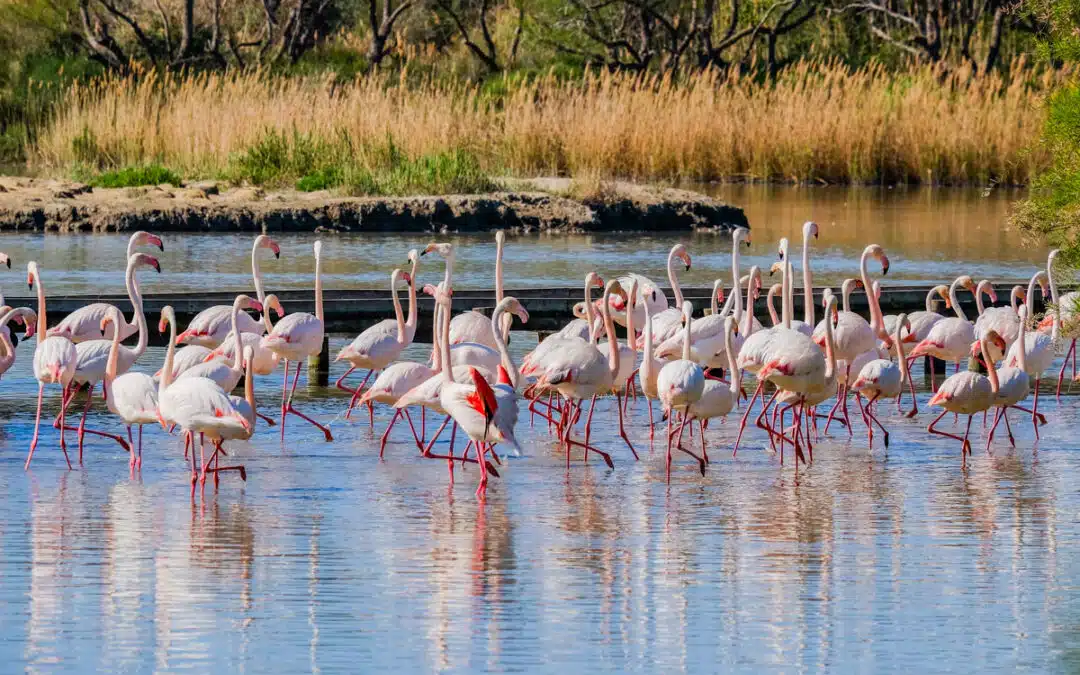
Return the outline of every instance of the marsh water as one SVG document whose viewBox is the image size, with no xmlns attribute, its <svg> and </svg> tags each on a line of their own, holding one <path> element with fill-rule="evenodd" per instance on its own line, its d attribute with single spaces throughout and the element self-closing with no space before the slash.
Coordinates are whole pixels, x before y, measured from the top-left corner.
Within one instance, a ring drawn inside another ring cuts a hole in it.
<svg viewBox="0 0 1080 675">
<path fill-rule="evenodd" d="M 1076 671 L 1080 666 L 1080 456 L 1076 440 L 1080 401 L 1045 390 L 1041 409 L 1051 418 L 1036 443 L 1029 420 L 1014 412 L 1015 450 L 999 437 L 987 455 L 980 421 L 974 423 L 975 453 L 962 469 L 958 443 L 926 434 L 929 394 L 918 371 L 920 416 L 908 421 L 890 401 L 879 408 L 892 442 L 868 452 L 863 424 L 854 421 L 854 438 L 835 426 L 816 443 L 813 464 L 795 470 L 789 453 L 783 466 L 762 433 L 752 429 L 735 459 L 731 454 L 739 416 L 712 423 L 706 434 L 712 462 L 704 476 L 682 455 L 666 480 L 661 432 L 650 442 L 644 400 L 630 404 L 629 434 L 642 458 L 636 462 L 617 434 L 611 400 L 598 404 L 593 442 L 614 454 L 615 469 L 575 453 L 569 469 L 541 419 L 518 422 L 525 456 L 505 459 L 483 503 L 474 496 L 477 471 L 458 468 L 451 487 L 445 462 L 420 459 L 406 424 L 393 429 L 383 461 L 377 443 L 391 415 L 377 406 L 373 431 L 365 414 L 344 420 L 345 396 L 334 389 L 300 388 L 298 406 L 332 426 L 335 443 L 292 417 L 283 440 L 262 425 L 250 443 L 233 443 L 229 460 L 247 465 L 247 482 L 229 474 L 191 495 L 181 441 L 148 426 L 141 474 L 130 476 L 126 453 L 110 441 L 88 436 L 82 465 L 68 472 L 50 427 L 28 473 L 21 469 L 33 424 L 32 344 L 19 344 L 16 364 L 0 383 L 0 659 L 10 671 L 213 672 L 529 671 L 954 672 Z M 996 196 L 883 195 L 877 206 L 791 191 L 787 208 L 759 202 L 751 254 L 772 261 L 773 239 L 811 216 L 822 223 L 818 266 L 850 274 L 852 253 L 872 238 L 887 246 L 897 276 L 925 280 L 949 277 L 960 265 L 1008 279 L 1028 276 L 1045 252 L 1022 250 L 999 230 L 1007 203 Z M 610 237 L 512 239 L 508 283 L 566 283 L 593 264 L 603 272 L 633 269 L 639 260 L 660 270 L 670 238 Z M 0 251 L 43 260 L 50 293 L 86 291 L 117 282 L 113 268 L 122 257 L 123 237 L 48 237 L 0 236 Z M 143 290 L 247 287 L 245 238 L 187 236 L 167 238 L 162 279 L 145 279 Z M 416 238 L 329 237 L 334 286 L 378 284 Z M 288 255 L 265 265 L 269 287 L 304 284 L 311 262 L 302 239 L 281 238 Z M 693 237 L 694 275 L 726 270 L 727 240 Z M 486 258 L 464 246 L 462 278 L 484 286 Z M 275 414 L 280 378 L 257 378 L 257 393 L 267 413 Z M 536 342 L 536 334 L 514 332 L 510 350 L 517 359 Z M 152 372 L 162 361 L 163 349 L 151 348 L 136 368 Z M 95 409 L 88 424 L 119 432 L 118 421 Z M 22 274 L 2 273 L 5 288 L 22 285 Z M 404 357 L 423 360 L 429 347 L 415 344 Z M 939 213 L 935 223 L 915 228 L 919 214 Z M 56 411 L 59 392 L 51 391 L 45 409 Z M 846 222 L 852 214 L 867 214 L 860 228 Z M 350 337 L 334 336 L 334 352 Z"/>
</svg>

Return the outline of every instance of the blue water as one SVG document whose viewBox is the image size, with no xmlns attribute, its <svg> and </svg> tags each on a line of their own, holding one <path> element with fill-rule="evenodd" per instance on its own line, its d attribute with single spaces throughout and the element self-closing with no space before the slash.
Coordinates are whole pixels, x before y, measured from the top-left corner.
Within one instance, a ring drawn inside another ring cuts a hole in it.
<svg viewBox="0 0 1080 675">
<path fill-rule="evenodd" d="M 782 467 L 761 433 L 752 430 L 735 460 L 730 456 L 737 416 L 706 431 L 713 461 L 703 478 L 685 457 L 676 457 L 670 483 L 665 480 L 662 435 L 650 446 L 644 402 L 632 405 L 630 434 L 643 459 L 636 463 L 618 437 L 609 402 L 598 405 L 594 441 L 614 454 L 615 470 L 575 454 L 570 471 L 541 423 L 518 425 L 526 456 L 505 461 L 483 504 L 474 497 L 477 471 L 457 469 L 453 488 L 444 462 L 420 459 L 406 427 L 395 428 L 384 461 L 378 460 L 378 439 L 390 416 L 378 408 L 373 435 L 364 416 L 343 420 L 344 398 L 320 388 L 302 392 L 300 407 L 333 424 L 335 443 L 291 418 L 283 446 L 275 430 L 262 428 L 250 444 L 234 444 L 230 460 L 247 465 L 248 481 L 226 473 L 216 488 L 210 480 L 192 499 L 180 439 L 147 428 L 142 475 L 130 476 L 125 453 L 109 441 L 88 437 L 83 466 L 67 472 L 50 428 L 29 472 L 21 469 L 34 418 L 29 346 L 23 344 L 0 392 L 0 491 L 0 658 L 8 670 L 257 672 L 348 671 L 828 671 L 1074 671 L 1080 664 L 1080 496 L 1077 488 L 1076 397 L 1043 397 L 1050 421 L 1036 444 L 1029 423 L 1014 412 L 1015 451 L 1001 438 L 987 456 L 979 439 L 965 470 L 956 443 L 926 435 L 928 392 L 920 392 L 922 415 L 913 421 L 900 417 L 890 402 L 879 409 L 893 442 L 868 453 L 862 424 L 856 421 L 854 441 L 835 428 L 816 445 L 813 465 L 795 471 L 790 456 Z M 280 381 L 269 376 L 256 382 L 266 412 L 273 414 Z M 106 413 L 92 412 L 90 426 L 121 430 Z M 522 332 L 511 343 L 518 355 L 536 338 Z M 144 361 L 147 370 L 162 361 L 161 349 L 151 349 Z"/>
</svg>

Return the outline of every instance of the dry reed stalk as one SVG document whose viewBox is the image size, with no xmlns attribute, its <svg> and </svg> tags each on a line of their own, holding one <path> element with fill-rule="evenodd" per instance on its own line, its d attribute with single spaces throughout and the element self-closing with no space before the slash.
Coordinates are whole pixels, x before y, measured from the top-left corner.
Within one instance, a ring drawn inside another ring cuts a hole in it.
<svg viewBox="0 0 1080 675">
<path fill-rule="evenodd" d="M 996 73 L 980 77 L 962 69 L 947 72 L 924 66 L 897 75 L 875 65 L 853 71 L 835 63 L 804 63 L 791 67 L 768 85 L 738 74 L 703 73 L 679 79 L 600 73 L 573 82 L 546 78 L 515 89 L 501 101 L 492 100 L 468 84 L 419 84 L 370 77 L 340 84 L 328 79 L 279 78 L 259 73 L 242 73 L 112 78 L 74 87 L 30 152 L 33 164 L 56 169 L 87 161 L 114 166 L 159 162 L 189 175 L 220 175 L 231 156 L 248 148 L 270 129 L 334 142 L 346 137 L 354 147 L 382 143 L 390 136 L 405 153 L 415 156 L 459 147 L 475 154 L 487 170 L 521 175 L 578 174 L 646 180 L 708 180 L 738 178 L 837 182 L 904 181 L 1025 183 L 1046 158 L 1033 146 L 1043 121 L 1041 97 L 1059 75 L 1035 75 L 1018 63 L 1010 80 Z"/>
</svg>

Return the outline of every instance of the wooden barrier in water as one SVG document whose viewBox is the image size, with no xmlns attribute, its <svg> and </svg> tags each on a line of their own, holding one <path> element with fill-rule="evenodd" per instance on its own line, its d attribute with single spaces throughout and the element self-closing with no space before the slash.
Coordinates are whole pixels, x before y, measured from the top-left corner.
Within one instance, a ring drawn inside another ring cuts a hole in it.
<svg viewBox="0 0 1080 675">
<path fill-rule="evenodd" d="M 393 307 L 388 291 L 379 290 L 328 290 L 323 293 L 327 334 L 353 336 L 379 321 L 393 316 Z M 522 329 L 542 333 L 557 330 L 570 320 L 574 304 L 584 299 L 582 287 L 508 289 L 505 294 L 517 297 L 530 312 L 530 322 L 523 327 L 515 321 L 514 330 Z M 238 292 L 251 293 L 250 288 L 232 291 L 209 291 L 193 293 L 168 293 L 143 295 L 144 309 L 151 327 L 155 325 L 163 306 L 172 305 L 180 325 L 184 326 L 200 311 L 212 305 L 231 305 Z M 904 284 L 884 287 L 880 301 L 885 314 L 923 310 L 929 285 Z M 48 321 L 51 326 L 75 309 L 95 302 L 107 302 L 126 310 L 131 305 L 126 295 L 110 294 L 106 295 L 59 295 L 48 298 Z M 495 303 L 494 290 L 455 289 L 452 300 L 454 313 L 477 308 L 491 309 Z M 312 290 L 275 291 L 287 312 L 314 312 L 314 295 Z M 433 299 L 420 295 L 416 341 L 429 343 L 432 332 Z M 696 316 L 701 316 L 710 305 L 711 287 L 683 287 L 683 297 L 693 303 Z M 309 376 L 319 382 L 326 382 L 329 368 L 329 340 L 324 340 L 322 356 L 309 360 Z M 867 296 L 860 291 L 851 296 L 852 310 L 868 317 Z M 7 302 L 13 306 L 36 306 L 36 297 L 8 297 Z M 964 292 L 961 304 L 969 316 L 975 316 L 976 309 L 972 294 Z M 764 322 L 769 321 L 763 296 L 754 305 L 755 315 Z M 802 317 L 802 292 L 797 287 L 794 291 L 795 317 Z M 821 291 L 816 289 L 817 316 L 821 316 Z M 152 328 L 151 343 L 164 344 Z M 1004 289 L 1021 282 L 1001 282 L 996 287 Z M 1035 301 L 1036 312 L 1043 311 L 1041 297 Z M 673 297 L 670 289 L 665 289 L 669 299 Z M 401 303 L 406 304 L 405 293 Z"/>
</svg>

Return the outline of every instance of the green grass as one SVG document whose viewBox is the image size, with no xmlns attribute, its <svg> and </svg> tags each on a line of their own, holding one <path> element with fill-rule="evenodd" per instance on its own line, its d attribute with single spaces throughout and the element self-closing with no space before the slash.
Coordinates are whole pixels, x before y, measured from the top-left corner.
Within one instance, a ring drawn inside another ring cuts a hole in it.
<svg viewBox="0 0 1080 675">
<path fill-rule="evenodd" d="M 169 184 L 177 186 L 181 185 L 181 179 L 177 174 L 166 168 L 158 165 L 128 167 L 102 173 L 90 178 L 89 183 L 95 187 L 108 188 L 118 188 L 165 184 Z"/>
<path fill-rule="evenodd" d="M 464 149 L 454 149 L 412 157 L 403 152 L 391 137 L 378 144 L 356 144 L 344 132 L 330 140 L 293 132 L 287 133 L 270 130 L 250 147 L 232 157 L 223 177 L 233 181 L 273 187 L 293 184 L 299 191 L 335 190 L 345 194 L 401 196 L 423 194 L 450 194 L 490 192 L 497 186 L 482 169 L 478 157 Z"/>
</svg>

